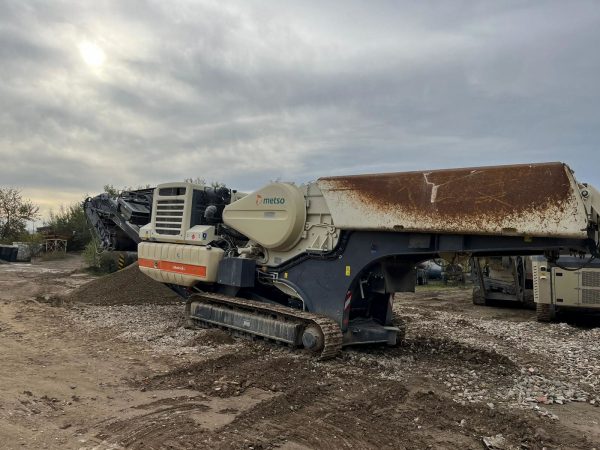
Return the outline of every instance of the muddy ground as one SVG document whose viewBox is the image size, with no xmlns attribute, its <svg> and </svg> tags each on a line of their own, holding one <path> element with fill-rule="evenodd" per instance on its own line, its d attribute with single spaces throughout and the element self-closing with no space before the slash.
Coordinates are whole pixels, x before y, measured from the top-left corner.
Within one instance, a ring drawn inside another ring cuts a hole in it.
<svg viewBox="0 0 600 450">
<path fill-rule="evenodd" d="M 427 287 L 414 294 L 397 295 L 395 309 L 397 316 L 407 321 L 407 344 L 394 349 L 378 347 L 345 350 L 336 360 L 321 362 L 273 345 L 234 338 L 219 330 L 190 330 L 183 328 L 182 306 L 176 303 L 113 301 L 78 301 L 75 289 L 92 281 L 100 290 L 104 285 L 126 300 L 127 283 L 111 285 L 82 272 L 79 257 L 59 261 L 0 266 L 0 434 L 2 448 L 102 449 L 269 448 L 297 449 L 318 448 L 483 449 L 485 440 L 505 449 L 600 449 L 600 328 L 576 323 L 536 324 L 533 311 L 471 305 L 469 289 Z"/>
</svg>

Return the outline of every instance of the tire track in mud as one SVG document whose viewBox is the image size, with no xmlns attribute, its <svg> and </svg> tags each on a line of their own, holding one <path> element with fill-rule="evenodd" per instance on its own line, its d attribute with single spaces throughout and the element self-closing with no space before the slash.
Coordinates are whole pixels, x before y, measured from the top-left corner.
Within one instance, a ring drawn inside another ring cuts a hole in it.
<svg viewBox="0 0 600 450">
<path fill-rule="evenodd" d="M 98 436 L 108 442 L 128 448 L 251 448 L 262 449 L 279 447 L 304 448 L 480 448 L 482 437 L 502 433 L 511 444 L 537 449 L 555 443 L 551 438 L 543 442 L 535 436 L 541 420 L 531 412 L 487 408 L 484 404 L 456 403 L 439 380 L 423 377 L 464 350 L 473 352 L 456 362 L 478 368 L 500 367 L 504 361 L 500 355 L 469 349 L 459 345 L 442 346 L 443 351 L 420 358 L 417 365 L 406 369 L 404 380 L 385 379 L 386 364 L 380 364 L 378 351 L 367 358 L 368 352 L 345 352 L 343 357 L 327 362 L 319 362 L 304 356 L 256 344 L 247 346 L 244 352 L 228 354 L 211 360 L 179 366 L 169 372 L 131 381 L 132 385 L 150 392 L 192 390 L 198 393 L 198 399 L 178 399 L 146 405 L 140 409 L 156 408 L 137 417 L 108 424 Z M 562 444 L 568 443 L 574 448 L 589 448 L 589 442 L 567 430 L 560 424 L 546 420 L 543 426 L 552 431 L 549 436 L 560 436 Z M 392 361 L 424 354 L 421 342 L 412 347 L 402 347 L 387 354 L 387 359 Z M 222 413 L 229 419 L 207 427 L 206 414 L 219 414 L 217 405 L 225 405 Z M 252 392 L 258 396 L 252 404 L 244 401 Z M 507 370 L 514 370 L 507 362 Z"/>
</svg>

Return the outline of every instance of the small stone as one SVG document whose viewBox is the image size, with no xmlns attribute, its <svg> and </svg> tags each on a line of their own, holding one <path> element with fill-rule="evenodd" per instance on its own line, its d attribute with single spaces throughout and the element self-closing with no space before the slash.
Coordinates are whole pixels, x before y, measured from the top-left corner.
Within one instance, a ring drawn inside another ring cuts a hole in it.
<svg viewBox="0 0 600 450">
<path fill-rule="evenodd" d="M 546 441 L 550 440 L 550 436 L 548 432 L 543 428 L 539 427 L 535 429 L 535 432 L 534 437 L 539 440 Z"/>
<path fill-rule="evenodd" d="M 502 450 L 506 449 L 506 440 L 502 434 L 498 434 L 494 436 L 484 437 L 483 442 L 487 449 L 494 450 Z"/>
</svg>

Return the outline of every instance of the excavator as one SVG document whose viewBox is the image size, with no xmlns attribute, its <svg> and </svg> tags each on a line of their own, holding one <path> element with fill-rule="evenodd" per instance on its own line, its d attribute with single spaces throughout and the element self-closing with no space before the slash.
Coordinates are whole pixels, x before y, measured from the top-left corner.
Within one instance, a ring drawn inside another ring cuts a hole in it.
<svg viewBox="0 0 600 450">
<path fill-rule="evenodd" d="M 153 190 L 145 224 L 139 224 L 137 249 L 139 269 L 149 277 L 171 287 L 186 298 L 186 319 L 190 327 L 218 327 L 303 349 L 324 359 L 336 356 L 344 346 L 359 344 L 397 345 L 403 340 L 404 326 L 391 313 L 395 293 L 415 291 L 415 267 L 422 261 L 438 258 L 456 262 L 476 256 L 544 255 L 550 262 L 563 253 L 598 255 L 600 195 L 593 187 L 577 182 L 572 171 L 564 162 L 360 175 L 324 177 L 302 185 L 275 181 L 247 194 L 222 186 L 206 186 L 183 182 L 161 184 Z M 106 214 L 103 218 L 113 228 L 119 224 Z"/>
</svg>

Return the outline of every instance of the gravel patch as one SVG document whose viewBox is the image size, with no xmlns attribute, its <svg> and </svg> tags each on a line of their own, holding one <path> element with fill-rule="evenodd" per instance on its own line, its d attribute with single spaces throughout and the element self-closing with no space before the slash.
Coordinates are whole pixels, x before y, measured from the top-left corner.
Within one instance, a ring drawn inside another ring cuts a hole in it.
<svg viewBox="0 0 600 450">
<path fill-rule="evenodd" d="M 449 367 L 443 364 L 430 367 L 424 376 L 439 380 L 447 387 L 458 402 L 485 403 L 491 410 L 499 404 L 520 408 L 530 408 L 552 418 L 557 417 L 545 409 L 545 405 L 575 402 L 587 402 L 598 407 L 600 399 L 600 329 L 581 329 L 565 324 L 543 324 L 532 321 L 515 322 L 498 319 L 472 318 L 469 313 L 440 311 L 428 308 L 426 304 L 411 305 L 404 302 L 395 305 L 395 313 L 408 322 L 407 344 L 424 353 L 437 354 L 440 359 L 450 356 L 456 358 L 456 362 Z M 399 360 L 383 358 L 380 364 L 386 371 L 381 376 L 393 377 L 401 369 L 412 372 L 420 367 L 419 359 L 424 355 L 416 355 L 412 358 L 405 356 Z M 473 367 L 470 349 L 489 355 L 491 361 L 481 361 L 480 367 Z"/>
<path fill-rule="evenodd" d="M 543 324 L 530 320 L 510 320 L 502 318 L 481 318 L 474 307 L 465 308 L 458 300 L 447 300 L 441 309 L 428 306 L 423 294 L 418 297 L 395 303 L 394 312 L 407 323 L 407 342 L 399 348 L 374 347 L 345 349 L 341 358 L 330 362 L 315 362 L 316 366 L 330 367 L 349 375 L 362 375 L 368 372 L 383 380 L 405 381 L 419 377 L 444 387 L 454 400 L 462 405 L 480 404 L 491 410 L 503 407 L 535 410 L 541 415 L 556 419 L 555 415 L 546 409 L 547 405 L 562 405 L 572 402 L 583 402 L 600 406 L 600 329 L 583 329 L 564 324 Z M 90 283 L 70 294 L 80 297 L 86 288 L 96 300 L 115 293 L 115 284 L 122 286 L 115 300 L 131 299 L 135 304 L 104 305 L 79 303 L 67 310 L 72 323 L 85 329 L 110 330 L 115 339 L 146 344 L 149 351 L 157 355 L 200 355 L 201 359 L 213 357 L 223 350 L 236 352 L 246 345 L 246 341 L 233 340 L 225 331 L 211 329 L 191 330 L 184 327 L 184 308 L 180 301 L 174 304 L 144 303 L 149 297 L 138 282 L 134 288 L 130 281 L 139 276 L 155 292 L 155 287 L 136 268 L 118 272 L 114 279 L 105 276 L 101 285 Z M 287 354 L 286 349 L 269 352 Z M 509 310 L 507 316 L 515 314 Z"/>
<path fill-rule="evenodd" d="M 100 306 L 84 305 L 68 309 L 67 316 L 74 325 L 87 330 L 110 330 L 116 340 L 143 343 L 147 346 L 148 351 L 156 355 L 196 355 L 209 356 L 217 351 L 221 347 L 231 347 L 244 345 L 234 340 L 224 331 L 211 329 L 189 329 L 184 327 L 184 305 L 170 305 L 140 304 L 135 305 Z"/>
</svg>

